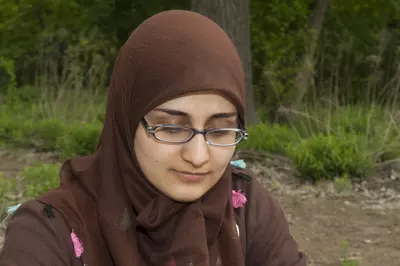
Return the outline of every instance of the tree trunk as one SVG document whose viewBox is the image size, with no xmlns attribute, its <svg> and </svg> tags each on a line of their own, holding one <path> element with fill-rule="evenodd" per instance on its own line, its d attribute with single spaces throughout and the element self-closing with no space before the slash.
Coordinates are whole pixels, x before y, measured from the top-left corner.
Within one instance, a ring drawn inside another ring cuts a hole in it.
<svg viewBox="0 0 400 266">
<path fill-rule="evenodd" d="M 278 117 L 279 115 L 278 121 L 282 122 L 286 122 L 294 120 L 296 118 L 296 114 L 299 110 L 301 106 L 303 99 L 307 92 L 311 84 L 312 79 L 313 75 L 314 65 L 314 56 L 318 41 L 320 33 L 322 29 L 325 14 L 330 4 L 330 0 L 316 0 L 317 2 L 314 10 L 312 14 L 309 19 L 309 29 L 310 29 L 312 38 L 310 40 L 308 49 L 304 55 L 302 61 L 302 66 L 301 70 L 297 73 L 296 80 L 296 85 L 297 91 L 295 99 L 288 99 L 278 111 Z"/>
<path fill-rule="evenodd" d="M 118 42 L 118 45 L 121 46 L 125 43 L 132 31 L 132 30 L 129 17 L 131 14 L 130 12 L 134 4 L 137 4 L 138 1 L 132 0 L 114 0 L 114 15 L 116 27 L 116 34 Z"/>
<path fill-rule="evenodd" d="M 214 21 L 227 32 L 230 37 L 237 48 L 242 61 L 247 81 L 246 115 L 246 119 L 247 125 L 255 124 L 259 122 L 259 117 L 256 111 L 255 104 L 254 90 L 252 84 L 251 46 L 250 10 L 249 4 L 249 0 L 191 0 L 191 10 L 195 11 L 208 17 Z"/>
</svg>

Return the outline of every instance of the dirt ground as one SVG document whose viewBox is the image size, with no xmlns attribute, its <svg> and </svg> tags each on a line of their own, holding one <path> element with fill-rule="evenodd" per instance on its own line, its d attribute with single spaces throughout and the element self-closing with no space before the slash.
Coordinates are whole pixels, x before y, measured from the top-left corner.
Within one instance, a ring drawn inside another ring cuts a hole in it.
<svg viewBox="0 0 400 266">
<path fill-rule="evenodd" d="M 374 266 L 383 265 L 393 266 L 400 265 L 400 163 L 394 161 L 382 167 L 364 182 L 356 182 L 352 184 L 344 184 L 337 182 L 323 182 L 316 185 L 300 183 L 292 166 L 285 158 L 248 153 L 240 153 L 237 158 L 245 159 L 246 163 L 258 174 L 260 180 L 279 200 L 285 212 L 290 224 L 292 233 L 299 245 L 300 249 L 306 253 L 308 258 L 308 265 L 329 266 L 340 266 L 342 258 L 358 261 L 360 266 Z M 9 176 L 14 176 L 27 164 L 31 164 L 38 161 L 43 162 L 53 162 L 55 157 L 51 154 L 39 154 L 23 151 L 16 151 L 10 152 L 0 151 L 0 171 Z M 0 247 L 4 232 L 0 230 Z M 348 241 L 347 247 L 344 246 L 344 241 Z M 345 264 L 350 266 L 355 264 Z"/>
</svg>

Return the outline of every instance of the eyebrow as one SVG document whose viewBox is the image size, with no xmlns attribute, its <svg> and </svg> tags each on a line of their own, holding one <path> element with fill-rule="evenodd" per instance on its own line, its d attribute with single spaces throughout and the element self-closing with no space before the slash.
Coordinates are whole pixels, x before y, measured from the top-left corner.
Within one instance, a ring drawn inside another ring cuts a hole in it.
<svg viewBox="0 0 400 266">
<path fill-rule="evenodd" d="M 153 110 L 155 111 L 162 112 L 168 114 L 168 115 L 177 116 L 190 117 L 190 115 L 185 112 L 177 110 L 171 109 L 161 108 L 157 108 Z M 221 113 L 217 113 L 212 115 L 211 118 L 230 118 L 235 117 L 237 116 L 237 112 L 225 112 Z"/>
</svg>

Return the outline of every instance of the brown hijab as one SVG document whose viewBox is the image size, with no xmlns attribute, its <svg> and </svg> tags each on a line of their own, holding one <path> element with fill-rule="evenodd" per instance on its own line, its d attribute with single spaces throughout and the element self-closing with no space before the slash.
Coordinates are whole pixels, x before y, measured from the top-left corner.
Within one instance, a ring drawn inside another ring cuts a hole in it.
<svg viewBox="0 0 400 266">
<path fill-rule="evenodd" d="M 192 203 L 180 203 L 172 200 L 161 193 L 149 183 L 139 167 L 133 151 L 134 134 L 142 117 L 157 106 L 170 99 L 189 93 L 209 90 L 224 95 L 237 107 L 241 124 L 244 125 L 244 106 L 245 78 L 241 62 L 235 47 L 225 32 L 211 20 L 199 14 L 188 11 L 169 11 L 159 13 L 143 22 L 133 33 L 121 49 L 115 64 L 108 96 L 104 127 L 98 149 L 92 156 L 75 158 L 67 161 L 61 169 L 61 186 L 40 198 L 41 202 L 50 203 L 61 212 L 74 232 L 81 238 L 85 249 L 82 258 L 89 266 L 110 265 L 191 265 L 195 266 L 216 265 L 218 257 L 225 266 L 244 266 L 244 257 L 236 231 L 234 214 L 231 204 L 231 170 L 228 168 L 218 183 L 202 198 Z M 110 262 L 99 261 L 100 253 L 108 253 Z"/>
</svg>

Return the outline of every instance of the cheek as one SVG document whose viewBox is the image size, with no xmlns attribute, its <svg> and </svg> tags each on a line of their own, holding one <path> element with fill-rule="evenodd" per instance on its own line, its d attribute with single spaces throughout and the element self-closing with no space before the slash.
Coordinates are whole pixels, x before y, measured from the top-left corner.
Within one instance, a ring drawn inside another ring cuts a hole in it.
<svg viewBox="0 0 400 266">
<path fill-rule="evenodd" d="M 212 163 L 216 169 L 217 170 L 224 171 L 226 167 L 230 162 L 231 161 L 235 151 L 235 147 L 228 147 L 224 148 L 218 147 L 212 147 L 210 151 L 212 160 Z"/>
<path fill-rule="evenodd" d="M 177 151 L 176 147 L 159 143 L 150 138 L 144 130 L 138 129 L 135 136 L 134 145 L 134 151 L 141 168 L 146 172 L 151 171 L 156 171 L 162 169 L 162 168 L 156 166 L 166 166 L 176 157 L 177 153 L 179 156 L 179 151 Z"/>
</svg>

